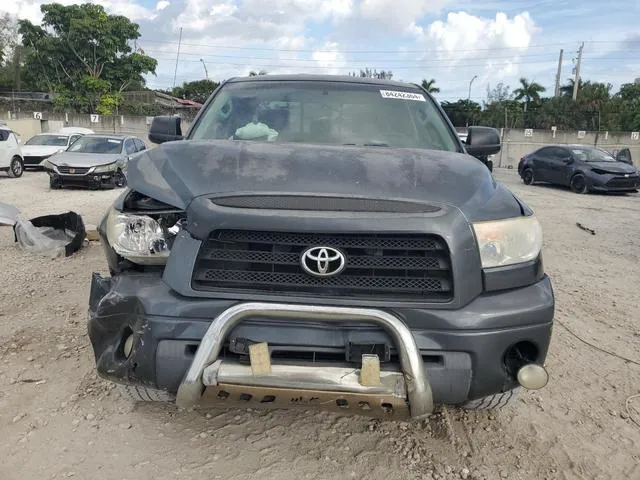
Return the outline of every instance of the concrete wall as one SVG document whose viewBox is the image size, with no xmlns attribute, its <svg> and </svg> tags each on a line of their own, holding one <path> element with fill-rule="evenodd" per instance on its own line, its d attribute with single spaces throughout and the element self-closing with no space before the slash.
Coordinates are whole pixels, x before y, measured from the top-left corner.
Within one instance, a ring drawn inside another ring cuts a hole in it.
<svg viewBox="0 0 640 480">
<path fill-rule="evenodd" d="M 640 140 L 632 138 L 631 132 L 612 133 L 608 132 L 586 132 L 584 138 L 578 138 L 578 131 L 556 132 L 555 137 L 552 132 L 548 131 L 533 130 L 531 136 L 525 136 L 525 130 L 504 129 L 501 133 L 503 138 L 502 149 L 493 159 L 495 166 L 516 168 L 521 157 L 545 145 L 562 144 L 578 144 L 596 146 L 609 151 L 619 150 L 624 147 L 629 148 L 635 165 L 640 167 Z"/>
<path fill-rule="evenodd" d="M 560 144 L 572 144 L 595 145 L 610 151 L 618 150 L 625 147 L 629 147 L 635 165 L 640 167 L 640 139 L 632 138 L 632 132 L 611 133 L 607 132 L 586 132 L 583 138 L 579 138 L 579 133 L 575 131 L 556 132 L 555 137 L 552 131 L 544 130 L 533 130 L 528 137 L 523 129 L 502 129 L 502 151 L 493 157 L 494 165 L 498 167 L 515 168 L 521 157 L 545 145 Z M 54 132 L 65 126 L 72 126 L 90 128 L 98 133 L 118 133 L 129 134 L 138 136 L 151 146 L 147 138 L 148 130 L 152 117 L 136 116 L 101 116 L 97 118 L 97 122 L 92 122 L 91 116 L 87 114 L 57 114 L 42 112 L 42 120 L 34 120 L 31 113 L 23 113 L 19 115 L 17 120 L 6 120 L 9 125 L 19 133 L 25 141 L 36 133 L 47 132 Z M 185 134 L 190 124 L 189 119 L 182 119 L 182 130 Z M 6 112 L 0 118 L 15 118 L 16 114 L 10 115 Z"/>
</svg>

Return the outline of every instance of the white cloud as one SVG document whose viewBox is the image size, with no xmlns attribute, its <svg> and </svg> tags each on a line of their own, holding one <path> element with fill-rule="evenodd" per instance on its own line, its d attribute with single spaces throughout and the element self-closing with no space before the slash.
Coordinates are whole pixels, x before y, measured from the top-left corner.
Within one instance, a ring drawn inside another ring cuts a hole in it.
<svg viewBox="0 0 640 480">
<path fill-rule="evenodd" d="M 0 2 L 0 14 L 7 13 L 17 18 L 30 20 L 33 23 L 40 23 L 42 19 L 42 14 L 39 7 L 43 4 L 53 3 L 53 1 L 43 0 L 6 0 Z M 94 3 L 101 5 L 110 13 L 126 16 L 132 20 L 149 20 L 154 18 L 154 13 L 141 5 L 128 0 L 94 0 Z M 76 4 L 87 3 L 82 1 L 72 0 L 56 0 L 56 2 L 66 6 Z"/>
<path fill-rule="evenodd" d="M 510 19 L 502 12 L 497 13 L 495 19 L 487 19 L 474 16 L 464 12 L 448 13 L 446 21 L 435 21 L 424 30 L 415 28 L 414 33 L 423 32 L 429 40 L 433 42 L 439 52 L 453 59 L 472 56 L 480 49 L 506 48 L 513 49 L 515 53 L 526 50 L 531 43 L 534 34 L 537 30 L 535 23 L 527 12 L 519 14 Z"/>
<path fill-rule="evenodd" d="M 421 19 L 428 13 L 438 12 L 449 0 L 363 0 L 360 6 L 361 13 L 364 18 L 381 22 L 402 30 Z"/>
<path fill-rule="evenodd" d="M 331 74 L 337 74 L 342 72 L 347 66 L 347 61 L 344 55 L 340 50 L 338 44 L 334 42 L 327 42 L 322 48 L 315 50 L 312 54 L 312 59 L 316 62 L 317 66 L 323 67 L 324 73 Z"/>
<path fill-rule="evenodd" d="M 164 10 L 166 8 L 170 5 L 170 2 L 166 0 L 160 0 L 156 5 L 155 10 L 158 11 Z"/>
</svg>

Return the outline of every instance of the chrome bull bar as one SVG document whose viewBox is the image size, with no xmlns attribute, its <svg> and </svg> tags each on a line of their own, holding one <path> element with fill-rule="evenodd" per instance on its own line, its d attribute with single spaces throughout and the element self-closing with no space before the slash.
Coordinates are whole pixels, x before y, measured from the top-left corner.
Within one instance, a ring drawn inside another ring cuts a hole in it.
<svg viewBox="0 0 640 480">
<path fill-rule="evenodd" d="M 382 310 L 374 309 L 250 302 L 238 304 L 224 311 L 214 319 L 203 337 L 197 350 L 194 359 L 178 389 L 176 402 L 179 407 L 187 408 L 198 403 L 202 397 L 205 387 L 203 375 L 205 370 L 217 360 L 225 340 L 233 328 L 248 317 L 255 316 L 270 318 L 286 318 L 312 320 L 335 323 L 341 323 L 347 321 L 368 323 L 381 327 L 391 336 L 397 350 L 402 372 L 404 376 L 411 418 L 421 418 L 433 412 L 433 401 L 431 388 L 427 378 L 423 360 L 412 334 L 406 324 L 396 316 Z"/>
</svg>

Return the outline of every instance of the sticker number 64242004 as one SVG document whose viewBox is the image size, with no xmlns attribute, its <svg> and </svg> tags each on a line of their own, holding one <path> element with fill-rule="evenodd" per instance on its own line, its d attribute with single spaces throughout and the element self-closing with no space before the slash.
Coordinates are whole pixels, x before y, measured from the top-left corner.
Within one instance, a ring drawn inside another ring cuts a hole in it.
<svg viewBox="0 0 640 480">
<path fill-rule="evenodd" d="M 382 97 L 387 98 L 408 100 L 425 102 L 426 100 L 422 94 L 409 92 L 398 91 L 380 90 Z"/>
</svg>

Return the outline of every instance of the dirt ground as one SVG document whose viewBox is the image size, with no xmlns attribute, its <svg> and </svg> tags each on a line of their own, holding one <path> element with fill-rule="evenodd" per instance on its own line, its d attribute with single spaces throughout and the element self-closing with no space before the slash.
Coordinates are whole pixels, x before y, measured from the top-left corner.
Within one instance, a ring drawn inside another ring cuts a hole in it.
<svg viewBox="0 0 640 480">
<path fill-rule="evenodd" d="M 11 227 L 0 227 L 0 479 L 174 479 L 440 479 L 640 479 L 640 425 L 640 398 L 626 399 L 640 392 L 640 366 L 589 346 L 570 334 L 566 327 L 589 343 L 640 363 L 640 195 L 612 196 L 597 195 L 579 196 L 562 189 L 540 186 L 524 187 L 510 169 L 495 173 L 535 210 L 543 226 L 545 238 L 545 268 L 552 278 L 557 298 L 557 319 L 547 364 L 551 377 L 548 387 L 538 392 L 523 392 L 515 405 L 499 413 L 469 413 L 446 408 L 421 425 L 302 411 L 203 410 L 181 411 L 169 405 L 133 405 L 109 384 L 97 378 L 86 330 L 86 314 L 91 271 L 107 272 L 100 245 L 96 242 L 68 259 L 52 259 L 22 253 L 13 242 Z M 76 210 L 89 223 L 97 223 L 118 191 L 50 191 L 45 174 L 28 172 L 20 180 L 0 176 L 0 202 L 12 203 L 29 216 Z M 576 221 L 596 231 L 594 236 L 576 227 Z"/>
</svg>

